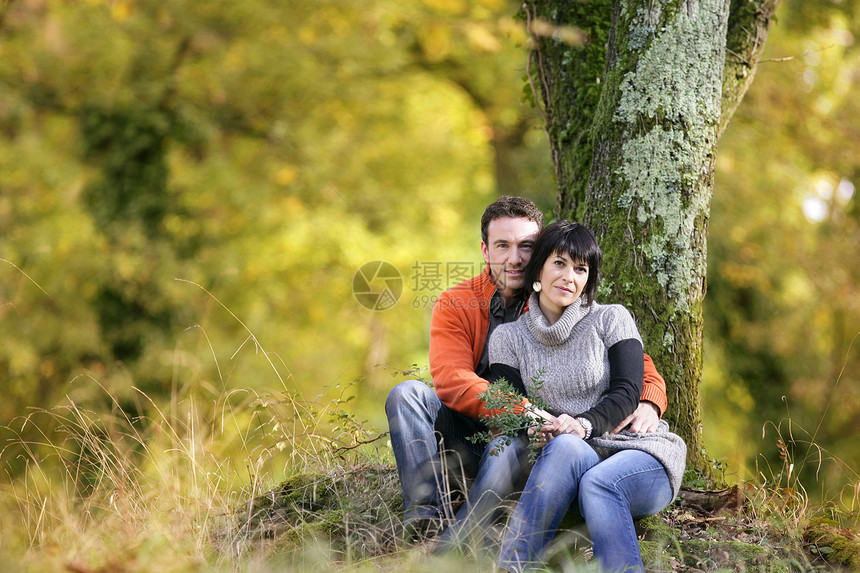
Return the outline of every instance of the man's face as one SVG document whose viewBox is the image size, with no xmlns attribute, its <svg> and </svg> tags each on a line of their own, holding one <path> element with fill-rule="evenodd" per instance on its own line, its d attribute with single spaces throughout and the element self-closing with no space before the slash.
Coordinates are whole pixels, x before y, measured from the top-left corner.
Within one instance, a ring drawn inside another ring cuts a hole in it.
<svg viewBox="0 0 860 573">
<path fill-rule="evenodd" d="M 505 217 L 490 221 L 487 230 L 487 243 L 482 241 L 481 246 L 482 254 L 485 262 L 489 264 L 494 281 L 504 297 L 511 297 L 524 286 L 524 268 L 530 259 L 534 242 L 539 231 L 539 227 L 536 222 L 523 218 L 515 218 Z"/>
</svg>

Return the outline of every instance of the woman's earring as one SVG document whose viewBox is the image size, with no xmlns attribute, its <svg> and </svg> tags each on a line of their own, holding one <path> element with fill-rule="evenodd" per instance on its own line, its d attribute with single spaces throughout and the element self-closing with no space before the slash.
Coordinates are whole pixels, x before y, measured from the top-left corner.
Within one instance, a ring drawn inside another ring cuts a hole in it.
<svg viewBox="0 0 860 573">
<path fill-rule="evenodd" d="M 541 284 L 539 281 L 535 281 L 532 286 L 533 290 L 536 292 L 540 292 L 542 288 Z"/>
</svg>

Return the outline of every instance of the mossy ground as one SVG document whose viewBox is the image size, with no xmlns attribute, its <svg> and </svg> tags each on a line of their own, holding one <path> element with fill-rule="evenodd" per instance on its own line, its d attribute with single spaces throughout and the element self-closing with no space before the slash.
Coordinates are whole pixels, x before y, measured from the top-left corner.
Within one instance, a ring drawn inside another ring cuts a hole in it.
<svg viewBox="0 0 860 573">
<path fill-rule="evenodd" d="M 360 465 L 351 468 L 317 474 L 307 473 L 296 474 L 286 479 L 278 488 L 252 500 L 246 527 L 259 538 L 274 540 L 273 553 L 303 549 L 312 540 L 351 557 L 369 557 L 382 555 L 389 550 L 401 521 L 402 505 L 399 480 L 396 471 L 389 466 Z"/>
<path fill-rule="evenodd" d="M 821 519 L 805 524 L 761 517 L 763 511 L 739 493 L 731 504 L 717 503 L 711 506 L 690 502 L 682 496 L 660 514 L 637 521 L 643 560 L 649 571 L 743 571 L 753 573 L 784 573 L 815 571 L 860 571 L 860 546 L 853 532 L 839 527 L 836 522 Z M 316 544 L 347 566 L 351 560 L 370 560 L 384 569 L 399 563 L 411 571 L 421 559 L 438 560 L 428 555 L 434 540 L 405 541 L 402 537 L 402 506 L 396 470 L 391 466 L 364 466 L 337 473 L 294 475 L 275 490 L 254 500 L 249 523 L 262 540 L 268 540 L 270 555 L 306 554 L 308 546 Z M 562 524 L 562 529 L 551 547 L 547 565 L 550 570 L 595 571 L 586 529 L 578 517 L 572 514 Z M 492 567 L 485 550 L 464 558 L 471 564 Z M 696 492 L 700 497 L 710 492 Z"/>
<path fill-rule="evenodd" d="M 808 571 L 814 568 L 810 558 L 796 542 L 784 538 L 778 539 L 775 532 L 767 532 L 743 525 L 742 520 L 726 517 L 716 521 L 707 521 L 711 518 L 697 516 L 683 508 L 673 507 L 656 516 L 644 519 L 639 523 L 643 533 L 640 543 L 644 562 L 656 570 L 689 571 L 747 571 L 753 573 L 803 571 Z"/>
<path fill-rule="evenodd" d="M 841 527 L 836 521 L 820 518 L 812 521 L 806 528 L 803 539 L 810 551 L 829 562 L 852 571 L 860 571 L 860 541 L 854 531 Z"/>
</svg>

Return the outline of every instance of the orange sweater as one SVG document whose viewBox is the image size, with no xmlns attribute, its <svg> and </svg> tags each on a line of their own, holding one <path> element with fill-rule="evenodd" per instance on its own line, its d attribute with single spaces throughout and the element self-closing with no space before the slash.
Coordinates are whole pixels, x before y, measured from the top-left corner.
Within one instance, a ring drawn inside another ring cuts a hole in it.
<svg viewBox="0 0 860 573">
<path fill-rule="evenodd" d="M 483 401 L 477 396 L 487 389 L 489 383 L 475 373 L 485 346 L 489 317 L 490 300 L 497 289 L 487 266 L 481 274 L 457 285 L 441 294 L 434 305 L 431 322 L 429 362 L 435 390 L 440 399 L 450 408 L 464 415 L 474 418 L 483 417 Z M 645 375 L 641 399 L 655 403 L 661 416 L 667 407 L 665 382 L 656 369 L 650 357 L 644 354 Z"/>
</svg>

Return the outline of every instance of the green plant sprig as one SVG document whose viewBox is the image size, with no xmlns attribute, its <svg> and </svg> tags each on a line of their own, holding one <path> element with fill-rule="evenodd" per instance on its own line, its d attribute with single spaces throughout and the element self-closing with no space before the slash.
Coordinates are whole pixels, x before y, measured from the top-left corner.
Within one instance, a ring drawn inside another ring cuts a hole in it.
<svg viewBox="0 0 860 573">
<path fill-rule="evenodd" d="M 539 430 L 545 423 L 553 421 L 554 417 L 545 410 L 545 403 L 538 394 L 543 382 L 544 369 L 540 369 L 531 379 L 528 388 L 529 404 L 521 408 L 523 396 L 513 385 L 504 378 L 500 378 L 478 396 L 485 402 L 485 408 L 493 413 L 486 415 L 484 420 L 489 429 L 475 434 L 467 438 L 473 443 L 489 443 L 498 436 L 503 436 L 490 455 L 498 455 L 510 444 L 513 437 L 525 432 L 529 439 L 529 460 L 533 463 L 543 446 Z"/>
</svg>

